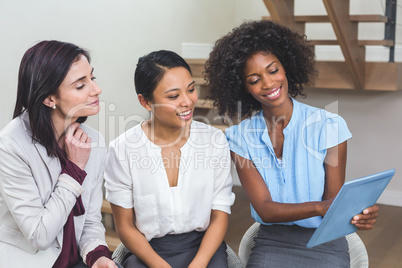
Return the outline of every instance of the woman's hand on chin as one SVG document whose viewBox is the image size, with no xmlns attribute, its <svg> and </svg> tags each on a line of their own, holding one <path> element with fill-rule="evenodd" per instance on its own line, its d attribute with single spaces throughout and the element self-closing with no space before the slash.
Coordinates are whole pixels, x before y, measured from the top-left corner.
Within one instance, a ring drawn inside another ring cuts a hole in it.
<svg viewBox="0 0 402 268">
<path fill-rule="evenodd" d="M 79 123 L 76 122 L 71 124 L 68 128 L 66 132 L 64 148 L 68 159 L 75 164 L 80 168 L 84 170 L 89 158 L 90 153 L 91 149 L 91 138 L 79 127 Z"/>
</svg>

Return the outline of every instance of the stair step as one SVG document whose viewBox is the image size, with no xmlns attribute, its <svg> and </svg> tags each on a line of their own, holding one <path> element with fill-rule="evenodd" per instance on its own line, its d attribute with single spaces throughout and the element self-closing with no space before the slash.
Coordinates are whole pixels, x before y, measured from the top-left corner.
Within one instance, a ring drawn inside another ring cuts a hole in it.
<svg viewBox="0 0 402 268">
<path fill-rule="evenodd" d="M 112 214 L 112 211 L 110 203 L 106 200 L 104 199 L 102 203 L 101 212 L 109 214 Z"/>
<path fill-rule="evenodd" d="M 382 22 L 387 23 L 388 21 L 388 17 L 384 15 L 350 15 L 350 20 L 356 22 Z"/>
<path fill-rule="evenodd" d="M 349 19 L 354 22 L 372 22 L 385 23 L 388 21 L 388 17 L 383 15 L 351 15 L 350 14 Z M 312 23 L 319 23 L 330 22 L 329 17 L 326 15 L 301 15 L 299 16 L 294 16 L 294 20 L 297 22 Z M 263 16 L 262 19 L 265 20 L 271 20 L 271 16 Z"/>
<path fill-rule="evenodd" d="M 225 132 L 225 130 L 229 127 L 227 125 L 221 124 L 212 124 L 210 125 L 221 130 L 224 132 Z"/>
<path fill-rule="evenodd" d="M 207 59 L 186 59 L 186 61 L 190 67 L 192 72 L 192 76 L 195 77 L 204 77 L 204 75 L 203 73 L 205 69 L 204 66 Z"/>
<path fill-rule="evenodd" d="M 382 40 L 359 40 L 358 43 L 361 46 L 387 46 L 389 47 L 394 46 L 394 42 L 393 40 L 389 40 L 386 39 Z"/>
<path fill-rule="evenodd" d="M 213 101 L 212 100 L 200 99 L 199 99 L 196 104 L 195 107 L 197 108 L 212 109 L 216 107 L 213 105 Z"/>
<path fill-rule="evenodd" d="M 309 40 L 306 42 L 310 45 L 339 45 L 338 41 L 336 40 L 320 40 L 316 39 L 318 40 Z"/>
<path fill-rule="evenodd" d="M 314 23 L 329 22 L 329 20 L 328 16 L 324 15 L 317 15 L 313 16 L 294 16 L 294 20 L 297 22 L 305 22 Z"/>
<path fill-rule="evenodd" d="M 203 77 L 193 77 L 193 81 L 194 80 L 196 85 L 207 85 L 207 83 Z"/>
<path fill-rule="evenodd" d="M 358 45 L 361 46 L 387 46 L 389 47 L 394 45 L 394 42 L 391 40 L 383 39 L 385 40 L 358 40 Z M 307 42 L 311 45 L 339 45 L 338 40 L 308 40 Z"/>
<path fill-rule="evenodd" d="M 110 250 L 111 251 L 113 252 L 121 242 L 116 232 L 112 230 L 108 230 L 107 228 L 105 235 L 105 239 L 108 246 Z"/>
</svg>

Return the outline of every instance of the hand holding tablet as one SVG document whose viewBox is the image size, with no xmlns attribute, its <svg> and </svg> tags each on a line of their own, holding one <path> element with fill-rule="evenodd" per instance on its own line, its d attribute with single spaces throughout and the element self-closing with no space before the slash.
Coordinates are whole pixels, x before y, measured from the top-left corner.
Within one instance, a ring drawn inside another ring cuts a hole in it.
<svg viewBox="0 0 402 268">
<path fill-rule="evenodd" d="M 320 244 L 325 243 L 344 236 L 354 232 L 359 228 L 350 222 L 354 216 L 361 214 L 364 209 L 371 207 L 374 205 L 395 173 L 395 169 L 391 169 L 347 182 L 344 184 L 328 210 L 321 223 L 314 233 L 307 245 L 310 248 Z"/>
</svg>

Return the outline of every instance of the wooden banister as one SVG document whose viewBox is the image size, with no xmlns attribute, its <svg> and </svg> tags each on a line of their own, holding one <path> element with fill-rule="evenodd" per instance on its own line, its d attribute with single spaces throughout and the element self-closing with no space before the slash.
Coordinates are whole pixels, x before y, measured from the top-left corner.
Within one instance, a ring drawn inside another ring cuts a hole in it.
<svg viewBox="0 0 402 268">
<path fill-rule="evenodd" d="M 327 12 L 344 57 L 356 89 L 363 89 L 365 84 L 365 48 L 358 45 L 358 24 L 349 20 L 349 0 L 323 0 Z"/>
<path fill-rule="evenodd" d="M 294 30 L 303 35 L 305 32 L 305 22 L 296 22 L 294 15 L 294 0 L 263 0 L 263 1 L 269 12 L 271 19 L 280 23 Z"/>
</svg>

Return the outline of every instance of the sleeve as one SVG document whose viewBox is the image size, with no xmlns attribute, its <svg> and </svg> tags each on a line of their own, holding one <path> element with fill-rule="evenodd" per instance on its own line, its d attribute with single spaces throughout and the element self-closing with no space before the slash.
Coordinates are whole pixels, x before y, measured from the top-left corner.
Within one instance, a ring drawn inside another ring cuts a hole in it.
<svg viewBox="0 0 402 268">
<path fill-rule="evenodd" d="M 126 156 L 126 146 L 124 146 L 124 143 L 119 144 L 116 142 L 111 142 L 109 147 L 109 151 L 106 164 L 105 173 L 105 177 L 106 199 L 111 203 L 127 209 L 134 207 L 133 198 L 133 187 L 132 180 L 129 167 L 129 160 Z"/>
<path fill-rule="evenodd" d="M 218 144 L 219 145 L 215 146 L 216 150 L 216 156 L 218 160 L 218 164 L 215 168 L 214 177 L 214 190 L 212 206 L 212 210 L 219 210 L 230 214 L 231 212 L 230 208 L 233 204 L 235 199 L 235 195 L 232 191 L 233 183 L 231 173 L 231 161 L 229 148 L 228 143 L 222 132 L 217 140 Z"/>
<path fill-rule="evenodd" d="M 107 150 L 102 136 L 97 148 L 92 149 L 91 156 L 92 152 L 96 158 L 96 170 L 98 171 L 97 175 L 94 179 L 92 186 L 90 196 L 89 205 L 86 209 L 86 216 L 81 237 L 79 243 L 80 254 L 84 262 L 87 263 L 87 258 L 88 254 L 99 246 L 102 245 L 107 247 L 105 240 L 105 229 L 102 223 L 102 219 L 101 208 L 103 200 L 103 194 L 102 190 L 104 169 L 105 165 Z"/>
<path fill-rule="evenodd" d="M 29 248 L 25 248 L 27 251 L 34 252 L 38 250 L 45 250 L 50 247 L 65 224 L 68 216 L 76 203 L 76 199 L 84 190 L 80 184 L 70 176 L 66 174 L 61 174 L 55 187 L 50 195 L 50 198 L 43 203 L 37 183 L 37 179 L 31 169 L 30 165 L 36 162 L 28 157 L 35 157 L 34 155 L 26 156 L 22 147 L 21 143 L 9 136 L 0 138 L 0 194 L 21 231 L 24 236 L 29 242 Z"/>
<path fill-rule="evenodd" d="M 81 170 L 76 164 L 71 161 L 67 159 L 65 164 L 63 168 L 62 169 L 61 174 L 66 174 L 70 176 L 76 180 L 80 185 L 82 185 L 84 181 L 87 174 L 85 170 Z M 85 209 L 83 205 L 81 196 L 79 196 L 73 209 L 74 216 L 79 216 L 84 214 L 85 213 Z"/>
<path fill-rule="evenodd" d="M 106 257 L 110 259 L 112 259 L 112 255 L 108 248 L 106 246 L 100 245 L 102 246 L 99 246 L 87 254 L 86 261 L 86 265 L 87 263 L 88 267 L 92 267 L 97 260 L 101 257 Z"/>
<path fill-rule="evenodd" d="M 240 127 L 237 125 L 235 125 L 225 130 L 225 135 L 231 151 L 244 158 L 251 160 L 251 156 L 250 156 L 246 142 L 243 136 L 240 131 Z"/>
<path fill-rule="evenodd" d="M 320 137 L 319 150 L 322 151 L 326 149 L 331 148 L 353 137 L 347 126 L 347 124 L 344 119 L 340 116 L 336 114 L 325 111 L 325 121 L 322 131 L 321 129 Z"/>
</svg>

